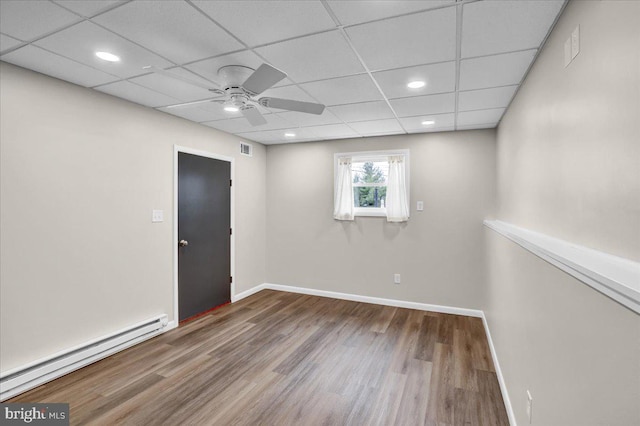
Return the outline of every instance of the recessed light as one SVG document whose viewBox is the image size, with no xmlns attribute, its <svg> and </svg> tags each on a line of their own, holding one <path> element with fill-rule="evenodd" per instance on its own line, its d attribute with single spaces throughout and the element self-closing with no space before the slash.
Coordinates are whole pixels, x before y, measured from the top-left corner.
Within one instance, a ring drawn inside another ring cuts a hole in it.
<svg viewBox="0 0 640 426">
<path fill-rule="evenodd" d="M 99 51 L 95 53 L 96 56 L 101 59 L 110 62 L 119 62 L 120 58 L 117 56 L 113 54 L 108 52 Z"/>
<path fill-rule="evenodd" d="M 223 109 L 228 112 L 238 112 L 239 110 L 240 109 L 236 106 L 232 105 L 227 105 L 226 107 L 225 105 Z"/>
<path fill-rule="evenodd" d="M 436 122 L 433 120 L 424 120 L 426 121 L 422 121 L 421 124 L 426 126 L 431 125 L 432 125 Z"/>
<path fill-rule="evenodd" d="M 407 84 L 407 87 L 414 89 L 421 88 L 425 86 L 427 84 L 423 81 L 412 81 Z"/>
<path fill-rule="evenodd" d="M 285 133 L 284 135 L 285 137 L 289 137 L 289 138 L 297 136 L 294 134 L 296 133 Z"/>
</svg>

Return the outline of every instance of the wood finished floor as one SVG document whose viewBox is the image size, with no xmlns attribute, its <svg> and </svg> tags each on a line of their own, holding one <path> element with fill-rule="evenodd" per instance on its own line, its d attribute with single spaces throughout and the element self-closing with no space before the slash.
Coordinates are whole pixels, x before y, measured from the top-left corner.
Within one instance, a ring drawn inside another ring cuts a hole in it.
<svg viewBox="0 0 640 426">
<path fill-rule="evenodd" d="M 224 307 L 181 327 L 18 396 L 9 402 L 70 402 L 71 424 L 120 425 L 376 425 L 509 425 L 481 319 L 265 290 L 239 302 Z"/>
</svg>

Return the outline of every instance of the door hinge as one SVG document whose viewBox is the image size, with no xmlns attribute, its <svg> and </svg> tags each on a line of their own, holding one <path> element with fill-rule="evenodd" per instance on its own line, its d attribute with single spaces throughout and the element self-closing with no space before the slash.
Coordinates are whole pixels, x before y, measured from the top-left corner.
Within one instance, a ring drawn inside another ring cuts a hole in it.
<svg viewBox="0 0 640 426">
<path fill-rule="evenodd" d="M 230 186 L 232 186 L 232 180 L 230 180 Z"/>
<path fill-rule="evenodd" d="M 230 228 L 230 235 L 232 235 L 232 228 Z"/>
<path fill-rule="evenodd" d="M 230 276 L 230 281 L 228 282 L 232 283 L 233 282 L 233 278 L 234 277 Z"/>
</svg>

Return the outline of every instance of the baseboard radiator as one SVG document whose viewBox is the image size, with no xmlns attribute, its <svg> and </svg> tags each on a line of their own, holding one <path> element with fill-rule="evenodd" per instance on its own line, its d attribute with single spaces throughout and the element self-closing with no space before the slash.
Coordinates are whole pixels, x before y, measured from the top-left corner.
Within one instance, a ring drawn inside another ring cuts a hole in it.
<svg viewBox="0 0 640 426">
<path fill-rule="evenodd" d="M 162 314 L 113 333 L 33 362 L 15 369 L 0 373 L 0 402 L 5 400 L 99 360 L 162 333 L 168 325 L 167 314 Z"/>
</svg>

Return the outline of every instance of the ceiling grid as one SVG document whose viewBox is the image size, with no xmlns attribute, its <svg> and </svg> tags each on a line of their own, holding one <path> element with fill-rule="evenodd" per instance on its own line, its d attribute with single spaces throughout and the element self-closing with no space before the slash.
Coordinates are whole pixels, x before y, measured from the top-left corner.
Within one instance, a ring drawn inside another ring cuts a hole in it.
<svg viewBox="0 0 640 426">
<path fill-rule="evenodd" d="M 109 0 L 83 2 L 64 0 L 47 1 L 3 0 L 0 4 L 0 60 L 116 96 L 261 143 L 269 144 L 394 134 L 419 133 L 495 127 L 513 99 L 565 5 L 565 0 L 505 0 L 365 0 L 351 1 L 319 0 L 300 2 L 278 1 L 166 0 L 162 2 Z M 264 92 L 264 96 L 324 104 L 327 108 L 318 116 L 258 106 L 267 123 L 253 127 L 241 114 L 224 112 L 218 103 L 198 103 L 213 96 L 205 87 L 214 88 L 220 66 L 237 65 L 257 69 L 263 62 L 285 72 L 288 76 Z M 106 63 L 95 57 L 96 50 L 108 51 L 121 57 L 121 63 Z M 423 81 L 425 86 L 413 89 L 406 86 L 411 81 Z M 166 108 L 174 104 L 186 104 L 179 108 Z"/>
</svg>

